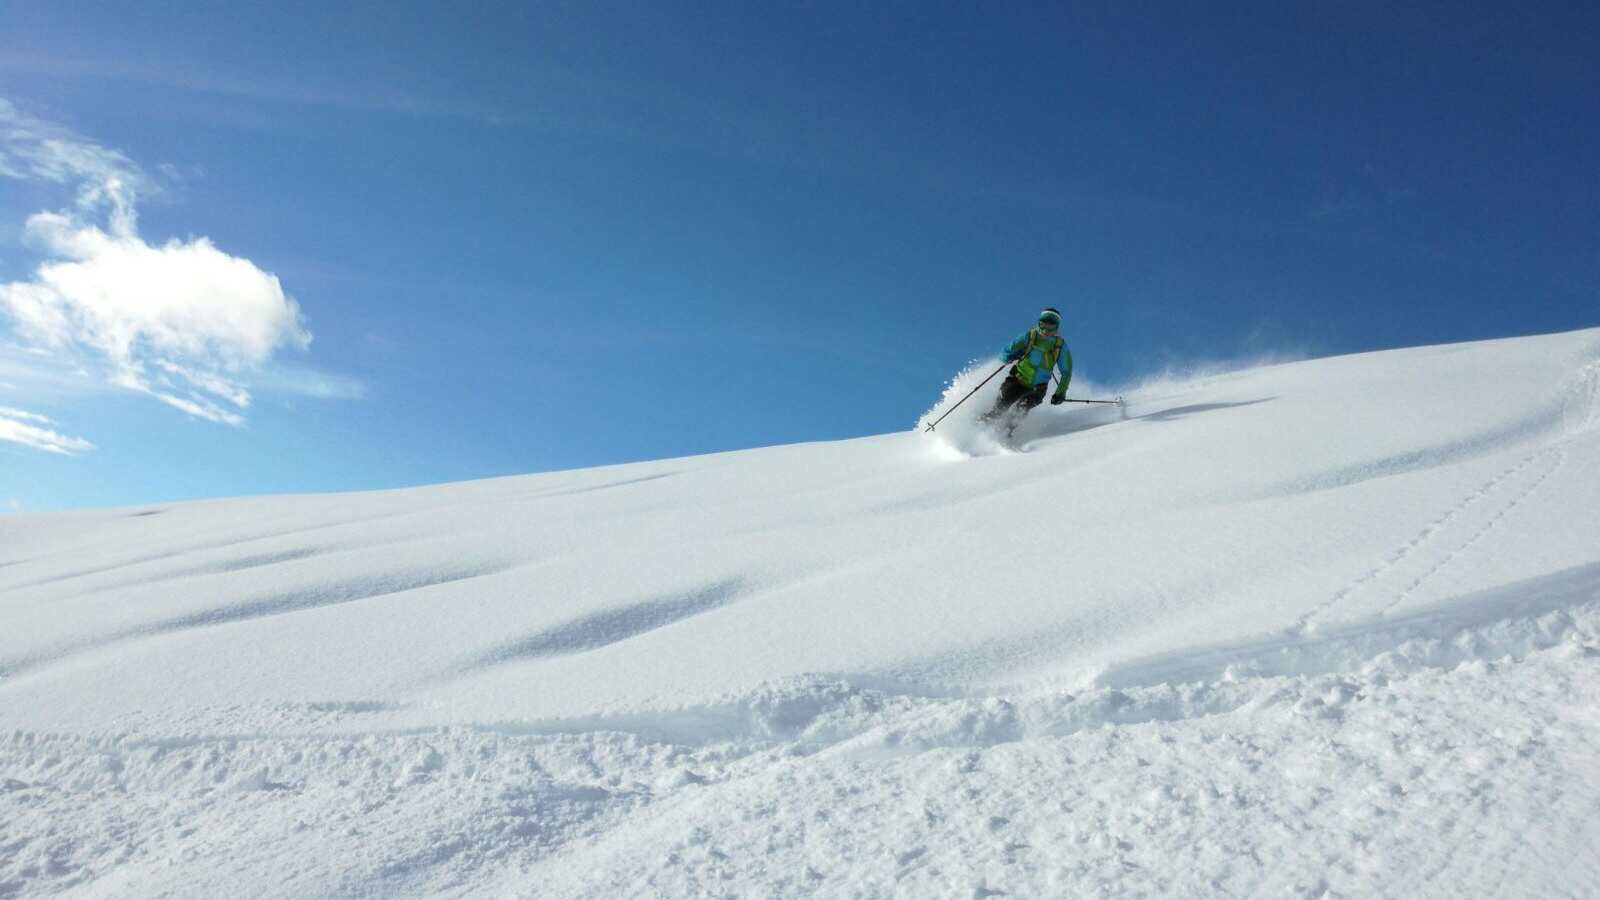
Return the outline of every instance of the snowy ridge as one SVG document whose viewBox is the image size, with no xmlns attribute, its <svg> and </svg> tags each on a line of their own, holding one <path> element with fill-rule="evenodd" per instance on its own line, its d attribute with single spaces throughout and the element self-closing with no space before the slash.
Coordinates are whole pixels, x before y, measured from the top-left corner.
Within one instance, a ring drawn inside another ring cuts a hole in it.
<svg viewBox="0 0 1600 900">
<path fill-rule="evenodd" d="M 145 509 L 0 518 L 0 896 L 77 895 L 950 896 L 1583 896 L 1600 890 L 1600 332 L 1587 332 L 1301 362 L 1131 386 L 1127 410 L 1041 408 L 1004 448 L 974 426 L 983 393 L 929 434 L 909 434 L 356 496 L 242 499 Z M 962 373 L 929 418 L 988 373 Z M 1042 496 L 1049 528 L 1012 526 Z"/>
</svg>

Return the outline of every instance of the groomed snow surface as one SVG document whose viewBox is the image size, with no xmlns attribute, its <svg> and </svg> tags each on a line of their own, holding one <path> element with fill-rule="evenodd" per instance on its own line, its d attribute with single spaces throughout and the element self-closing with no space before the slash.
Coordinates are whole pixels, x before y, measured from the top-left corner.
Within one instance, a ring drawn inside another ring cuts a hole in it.
<svg viewBox="0 0 1600 900">
<path fill-rule="evenodd" d="M 0 896 L 369 897 L 440 895 L 555 897 L 1556 897 L 1600 895 L 1600 329 L 1574 333 L 1317 360 L 1126 386 L 1127 408 L 1041 407 L 1003 447 L 974 425 L 994 383 L 937 430 L 389 492 L 222 500 L 133 509 L 0 517 Z M 988 364 L 960 376 L 930 419 L 987 374 Z"/>
</svg>

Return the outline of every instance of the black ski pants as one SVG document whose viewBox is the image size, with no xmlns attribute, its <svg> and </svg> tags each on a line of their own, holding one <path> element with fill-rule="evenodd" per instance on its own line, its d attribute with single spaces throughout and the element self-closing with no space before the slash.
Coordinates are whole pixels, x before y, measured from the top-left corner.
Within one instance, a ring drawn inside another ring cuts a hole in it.
<svg viewBox="0 0 1600 900">
<path fill-rule="evenodd" d="M 999 416 L 1006 411 L 1016 407 L 1020 415 L 1024 415 L 1043 402 L 1049 386 L 1048 382 L 1031 386 L 1025 385 L 1013 375 L 1009 375 L 1000 385 L 1000 394 L 994 405 L 982 418 L 987 421 Z"/>
</svg>

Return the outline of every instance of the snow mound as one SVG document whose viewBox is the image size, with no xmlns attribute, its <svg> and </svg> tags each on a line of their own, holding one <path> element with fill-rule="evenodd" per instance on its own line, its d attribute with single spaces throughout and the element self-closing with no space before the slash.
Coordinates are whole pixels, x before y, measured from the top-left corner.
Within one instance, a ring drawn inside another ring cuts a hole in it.
<svg viewBox="0 0 1600 900">
<path fill-rule="evenodd" d="M 1585 895 L 1600 892 L 1600 782 L 1600 332 L 1593 331 L 1166 376 L 1119 388 L 1126 408 L 1041 407 L 1001 446 L 975 421 L 996 390 L 993 381 L 930 433 L 923 429 L 994 369 L 970 367 L 911 433 L 571 472 L 353 495 L 257 498 L 0 519 L 0 895 L 918 896 Z"/>
</svg>

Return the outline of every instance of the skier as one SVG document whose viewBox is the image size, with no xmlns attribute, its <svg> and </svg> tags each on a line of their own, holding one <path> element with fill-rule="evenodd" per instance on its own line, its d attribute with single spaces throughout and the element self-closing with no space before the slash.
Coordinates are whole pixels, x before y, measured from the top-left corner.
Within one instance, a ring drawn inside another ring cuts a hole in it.
<svg viewBox="0 0 1600 900">
<path fill-rule="evenodd" d="M 979 418 L 987 423 L 1008 412 L 1008 431 L 1012 430 L 1029 411 L 1044 401 L 1053 369 L 1060 368 L 1059 386 L 1051 396 L 1052 406 L 1064 403 L 1072 372 L 1072 357 L 1062 338 L 1057 334 L 1061 320 L 1059 310 L 1047 308 L 1040 313 L 1037 325 L 1006 346 L 1001 354 L 1003 361 L 1015 362 L 1000 388 L 1000 395 L 992 408 Z"/>
</svg>

